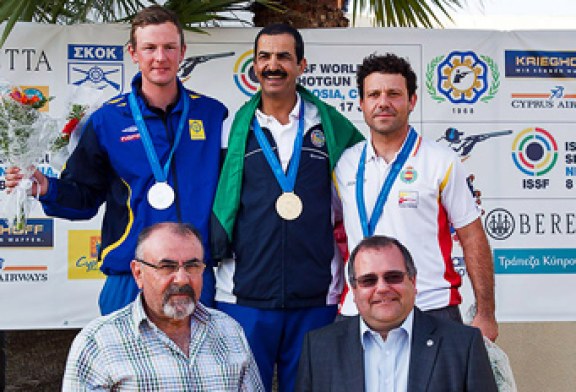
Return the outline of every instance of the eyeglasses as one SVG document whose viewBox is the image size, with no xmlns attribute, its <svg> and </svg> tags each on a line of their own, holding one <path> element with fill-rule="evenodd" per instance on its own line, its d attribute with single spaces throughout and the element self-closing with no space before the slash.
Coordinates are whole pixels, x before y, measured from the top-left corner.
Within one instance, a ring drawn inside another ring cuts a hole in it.
<svg viewBox="0 0 576 392">
<path fill-rule="evenodd" d="M 386 284 L 390 285 L 394 284 L 398 284 L 402 283 L 407 272 L 396 270 L 392 270 L 384 273 L 382 277 Z M 359 277 L 355 279 L 358 285 L 363 288 L 370 288 L 375 287 L 379 279 L 377 274 L 371 273 Z"/>
<path fill-rule="evenodd" d="M 169 276 L 178 272 L 180 268 L 183 268 L 186 274 L 193 276 L 200 276 L 203 272 L 206 266 L 204 262 L 198 259 L 192 259 L 181 264 L 177 262 L 169 260 L 162 260 L 157 264 L 149 263 L 141 259 L 136 258 L 135 260 L 145 265 L 155 269 L 159 274 L 165 276 Z"/>
</svg>

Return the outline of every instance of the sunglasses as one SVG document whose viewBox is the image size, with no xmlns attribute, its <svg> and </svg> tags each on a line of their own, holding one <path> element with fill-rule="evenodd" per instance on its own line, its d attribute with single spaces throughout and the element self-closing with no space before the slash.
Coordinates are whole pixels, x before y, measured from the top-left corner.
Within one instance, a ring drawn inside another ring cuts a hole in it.
<svg viewBox="0 0 576 392">
<path fill-rule="evenodd" d="M 402 283 L 407 272 L 396 270 L 391 270 L 393 271 L 388 271 L 383 274 L 382 277 L 386 284 L 390 285 Z M 370 288 L 375 287 L 377 283 L 379 278 L 377 274 L 372 273 L 363 275 L 355 279 L 356 283 L 363 288 Z"/>
</svg>

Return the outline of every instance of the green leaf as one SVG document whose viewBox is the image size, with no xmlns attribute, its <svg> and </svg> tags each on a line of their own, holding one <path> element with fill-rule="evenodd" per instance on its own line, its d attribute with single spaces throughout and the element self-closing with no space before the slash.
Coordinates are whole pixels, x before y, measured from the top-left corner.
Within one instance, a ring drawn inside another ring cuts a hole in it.
<svg viewBox="0 0 576 392">
<path fill-rule="evenodd" d="M 358 14 L 367 12 L 374 17 L 374 23 L 376 26 L 389 27 L 426 27 L 424 28 L 442 27 L 442 23 L 438 17 L 439 13 L 451 20 L 450 10 L 455 10 L 464 6 L 461 0 L 351 0 L 352 4 L 352 24 L 355 25 Z M 483 0 L 478 0 L 481 4 Z"/>
<path fill-rule="evenodd" d="M 2 47 L 17 21 L 31 21 L 56 24 L 128 22 L 139 11 L 151 3 L 156 4 L 154 0 L 144 2 L 139 0 L 89 0 L 85 1 L 73 0 L 0 0 L 0 23 L 6 22 L 0 41 Z M 186 29 L 199 32 L 203 32 L 201 28 L 207 22 L 239 19 L 234 16 L 219 15 L 223 12 L 245 9 L 252 1 L 280 11 L 284 9 L 279 0 L 254 0 L 250 1 L 242 0 L 169 0 L 163 5 L 177 12 L 181 22 Z"/>
</svg>

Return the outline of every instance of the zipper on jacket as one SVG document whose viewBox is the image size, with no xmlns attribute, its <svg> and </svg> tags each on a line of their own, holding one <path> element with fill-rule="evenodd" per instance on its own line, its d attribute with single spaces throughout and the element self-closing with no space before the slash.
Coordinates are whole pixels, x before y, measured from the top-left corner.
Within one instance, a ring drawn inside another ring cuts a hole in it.
<svg viewBox="0 0 576 392">
<path fill-rule="evenodd" d="M 170 170 L 173 176 L 175 199 L 174 201 L 177 215 L 177 219 L 180 224 L 182 221 L 182 217 L 178 187 L 178 180 L 177 176 L 176 163 L 175 159 L 173 159 L 170 165 Z M 170 141 L 170 145 L 172 148 L 174 141 L 174 133 L 169 125 L 168 118 L 172 115 L 172 111 L 169 113 L 164 112 L 161 118 L 164 125 L 167 137 Z"/>
<path fill-rule="evenodd" d="M 281 249 L 281 286 L 282 284 L 281 291 L 281 307 L 286 309 L 286 299 L 287 295 L 286 290 L 286 255 L 287 251 L 286 247 L 287 243 L 287 221 L 282 218 L 278 218 L 281 220 L 282 229 L 281 242 L 282 240 Z"/>
</svg>

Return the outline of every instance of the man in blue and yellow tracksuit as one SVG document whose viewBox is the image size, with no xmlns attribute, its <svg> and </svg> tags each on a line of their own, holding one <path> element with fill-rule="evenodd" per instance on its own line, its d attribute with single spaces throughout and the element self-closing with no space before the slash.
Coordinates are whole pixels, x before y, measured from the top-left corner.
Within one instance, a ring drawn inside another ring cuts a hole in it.
<svg viewBox="0 0 576 392">
<path fill-rule="evenodd" d="M 130 262 L 133 258 L 138 234 L 143 228 L 157 222 L 172 221 L 191 223 L 201 231 L 206 251 L 205 259 L 210 260 L 208 237 L 209 217 L 218 177 L 222 122 L 226 115 L 226 108 L 220 103 L 210 98 L 188 91 L 179 83 L 180 97 L 170 113 L 163 118 L 161 114 L 147 106 L 142 96 L 136 95 L 161 163 L 165 160 L 171 148 L 171 134 L 175 132 L 182 110 L 182 101 L 187 98 L 190 102 L 189 121 L 176 150 L 167 180 L 175 191 L 175 200 L 169 208 L 159 210 L 150 206 L 146 196 L 149 189 L 155 182 L 138 130 L 135 126 L 125 94 L 108 102 L 99 110 L 92 115 L 83 132 L 82 140 L 68 161 L 60 179 L 51 178 L 48 193 L 40 198 L 46 214 L 74 220 L 91 218 L 96 215 L 101 204 L 107 203 L 102 225 L 101 260 L 101 270 L 108 276 L 100 301 L 102 313 L 106 314 L 124 305 L 113 305 L 124 296 L 119 290 L 128 295 L 125 299 L 129 304 L 132 291 L 136 295 L 138 290 L 131 277 Z M 132 84 L 133 89 L 137 90 L 142 78 L 137 74 Z M 203 302 L 210 304 L 209 300 L 202 298 Z M 207 275 L 213 272 L 207 267 Z M 211 275 L 207 279 L 214 282 Z M 112 290 L 108 296 L 106 290 Z"/>
<path fill-rule="evenodd" d="M 182 29 L 175 14 L 160 6 L 151 6 L 138 13 L 132 22 L 131 40 L 128 49 L 133 61 L 138 64 L 140 71 L 132 81 L 131 91 L 109 101 L 92 115 L 84 128 L 78 145 L 69 159 L 59 179 L 45 177 L 37 170 L 34 175 L 36 182 L 32 191 L 38 193 L 46 214 L 72 220 L 89 219 L 96 215 L 101 205 L 106 204 L 102 228 L 102 239 L 99 258 L 102 262 L 101 269 L 107 276 L 99 301 L 101 312 L 107 314 L 133 301 L 139 291 L 130 272 L 130 263 L 134 256 L 138 233 L 145 227 L 158 222 L 173 221 L 193 224 L 202 234 L 208 267 L 212 265 L 209 250 L 209 220 L 219 172 L 222 125 L 228 112 L 223 104 L 216 100 L 185 89 L 177 77 L 178 68 L 186 49 Z M 213 268 L 205 268 L 202 303 L 211 306 L 214 293 Z M 12 188 L 22 176 L 11 170 L 7 178 L 7 185 Z"/>
</svg>

